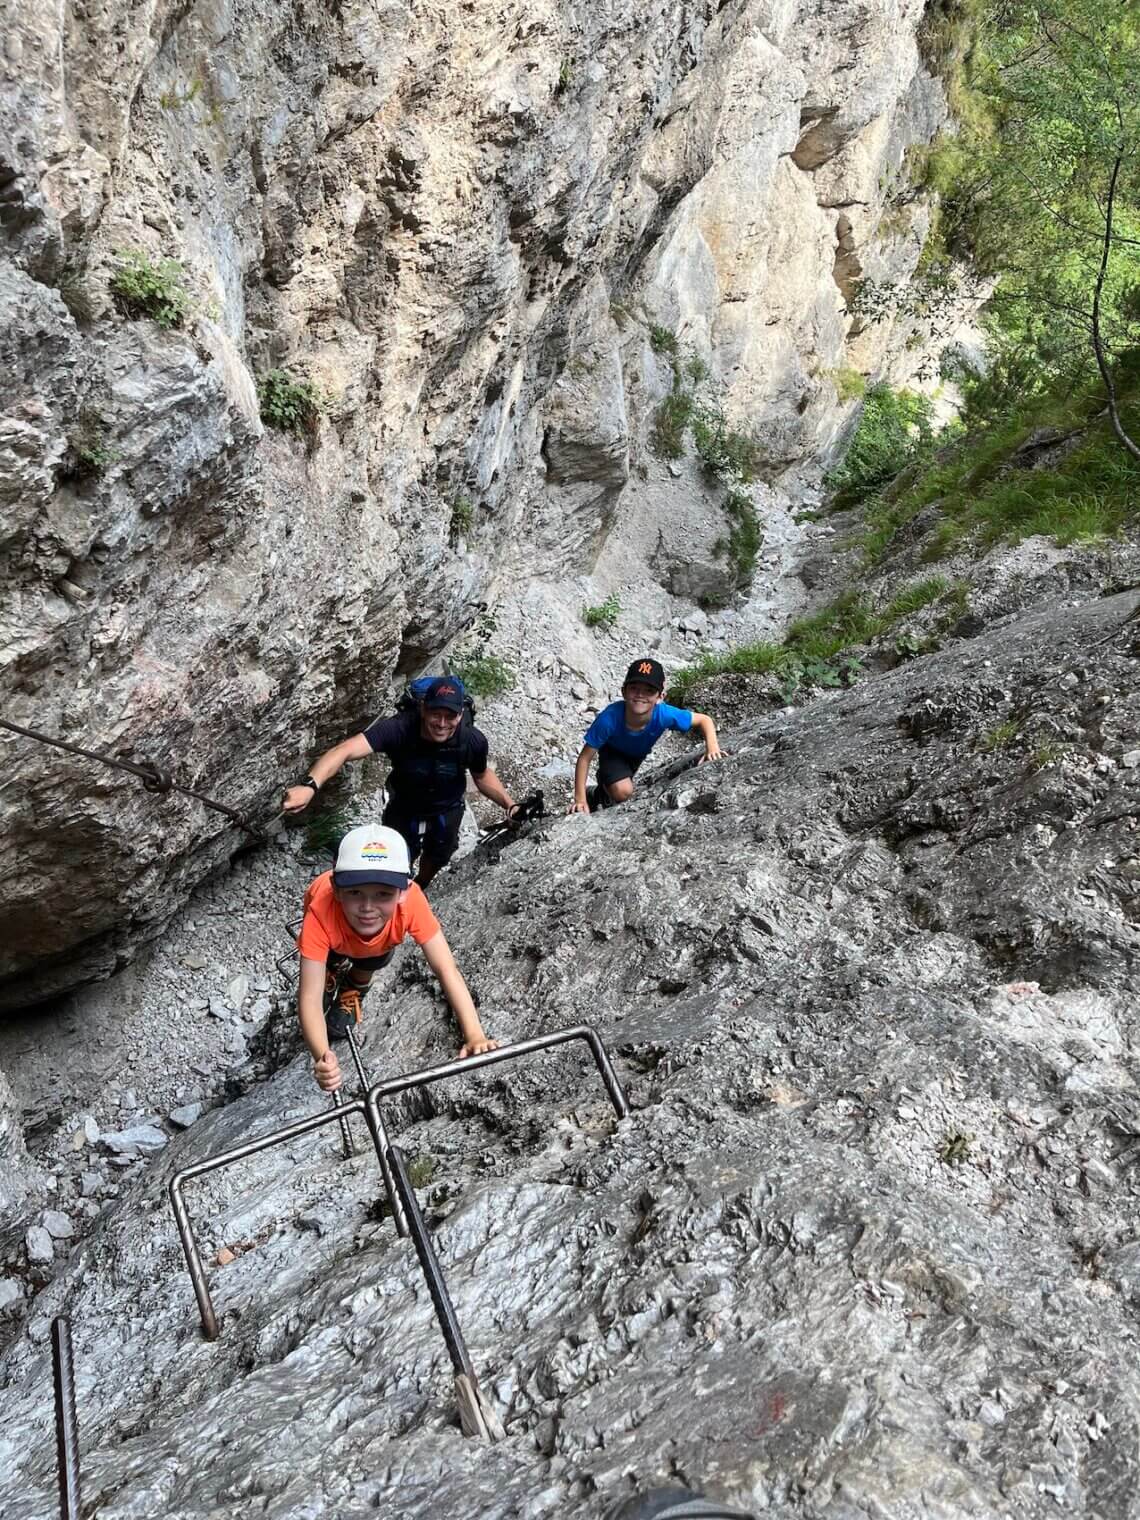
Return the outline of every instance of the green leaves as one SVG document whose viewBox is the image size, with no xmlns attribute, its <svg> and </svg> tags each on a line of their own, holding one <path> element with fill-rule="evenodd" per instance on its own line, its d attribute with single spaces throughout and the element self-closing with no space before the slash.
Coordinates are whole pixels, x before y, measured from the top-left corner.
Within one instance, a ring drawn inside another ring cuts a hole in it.
<svg viewBox="0 0 1140 1520">
<path fill-rule="evenodd" d="M 268 372 L 258 380 L 257 386 L 261 420 L 268 426 L 311 438 L 315 437 L 325 402 L 319 390 L 312 382 L 298 379 L 280 368 Z"/>
<path fill-rule="evenodd" d="M 118 264 L 109 281 L 109 287 L 119 307 L 128 317 L 149 318 L 165 329 L 181 328 L 190 310 L 190 297 L 183 284 L 183 269 L 175 260 L 166 259 L 153 264 L 144 251 L 139 249 L 123 249 L 116 252 Z"/>
</svg>

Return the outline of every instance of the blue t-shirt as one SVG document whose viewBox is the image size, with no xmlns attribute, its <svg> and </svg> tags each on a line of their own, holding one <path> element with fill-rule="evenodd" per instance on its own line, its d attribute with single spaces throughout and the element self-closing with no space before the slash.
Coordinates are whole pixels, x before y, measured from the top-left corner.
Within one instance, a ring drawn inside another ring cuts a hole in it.
<svg viewBox="0 0 1140 1520">
<path fill-rule="evenodd" d="M 594 720 L 584 738 L 585 745 L 598 749 L 606 745 L 631 758 L 644 758 L 664 732 L 671 730 L 686 732 L 692 727 L 693 714 L 690 710 L 677 708 L 662 702 L 657 703 L 645 728 L 634 731 L 625 726 L 625 701 L 618 701 L 608 705 Z"/>
</svg>

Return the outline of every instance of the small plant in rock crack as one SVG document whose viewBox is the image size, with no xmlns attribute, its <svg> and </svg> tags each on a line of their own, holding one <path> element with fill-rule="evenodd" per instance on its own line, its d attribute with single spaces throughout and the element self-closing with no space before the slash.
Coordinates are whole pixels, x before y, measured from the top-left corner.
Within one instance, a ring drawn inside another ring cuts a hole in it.
<svg viewBox="0 0 1140 1520">
<path fill-rule="evenodd" d="M 862 662 L 850 655 L 842 655 L 836 658 L 799 657 L 792 655 L 785 666 L 780 691 L 783 700 L 788 703 L 798 690 L 809 688 L 838 689 L 852 685 L 864 669 Z"/>
<path fill-rule="evenodd" d="M 312 382 L 296 378 L 285 370 L 274 369 L 261 376 L 257 385 L 261 420 L 268 426 L 312 439 L 317 435 L 319 420 L 326 403 L 317 386 Z"/>
<path fill-rule="evenodd" d="M 111 445 L 102 431 L 100 423 L 83 423 L 69 437 L 69 448 L 60 479 L 76 481 L 89 480 L 102 474 L 121 457 L 119 451 Z"/>
<path fill-rule="evenodd" d="M 554 93 L 557 98 L 566 94 L 572 84 L 574 76 L 574 60 L 570 57 L 564 57 L 561 61 L 558 78 Z"/>
<path fill-rule="evenodd" d="M 305 832 L 305 847 L 308 853 L 315 856 L 334 856 L 344 835 L 354 826 L 353 821 L 346 810 L 340 807 L 328 807 L 318 812 L 308 821 Z"/>
<path fill-rule="evenodd" d="M 491 652 L 489 643 L 497 630 L 497 621 L 494 611 L 484 607 L 474 625 L 470 642 L 451 659 L 451 668 L 474 697 L 490 698 L 502 694 L 515 685 L 515 674 L 498 655 Z"/>
<path fill-rule="evenodd" d="M 120 309 L 127 317 L 148 318 L 164 329 L 182 328 L 190 310 L 190 297 L 185 287 L 182 266 L 172 259 L 163 259 L 154 264 L 144 250 L 136 249 L 116 250 L 118 264 L 109 281 L 109 287 Z"/>
<path fill-rule="evenodd" d="M 415 1189 L 421 1189 L 431 1183 L 437 1168 L 437 1162 L 435 1157 L 429 1154 L 415 1156 L 407 1165 L 409 1179 Z"/>
<path fill-rule="evenodd" d="M 603 603 L 593 606 L 587 606 L 582 609 L 582 618 L 587 627 L 598 628 L 608 631 L 613 628 L 621 612 L 620 602 L 616 594 L 611 594 Z"/>
<path fill-rule="evenodd" d="M 453 501 L 449 527 L 449 539 L 453 546 L 468 538 L 474 525 L 475 511 L 474 504 L 467 496 L 459 495 Z"/>
<path fill-rule="evenodd" d="M 655 353 L 673 356 L 678 355 L 679 345 L 676 335 L 669 329 L 661 324 L 655 323 L 650 326 L 649 333 L 650 345 Z"/>
<path fill-rule="evenodd" d="M 938 1148 L 938 1158 L 943 1164 L 956 1165 L 970 1159 L 971 1146 L 975 1138 L 973 1134 L 953 1131 L 946 1134 Z"/>
<path fill-rule="evenodd" d="M 1021 729 L 1021 723 L 1016 719 L 1008 719 L 996 725 L 982 734 L 979 741 L 980 747 L 984 752 L 991 753 L 1006 747 L 1016 738 Z"/>
<path fill-rule="evenodd" d="M 933 635 L 921 636 L 911 633 L 903 633 L 895 641 L 895 655 L 900 663 L 934 652 L 940 647 L 939 640 Z"/>
<path fill-rule="evenodd" d="M 1034 751 L 1031 757 L 1031 766 L 1034 771 L 1043 770 L 1061 761 L 1070 751 L 1071 746 L 1060 742 L 1048 741 L 1038 746 Z"/>
</svg>

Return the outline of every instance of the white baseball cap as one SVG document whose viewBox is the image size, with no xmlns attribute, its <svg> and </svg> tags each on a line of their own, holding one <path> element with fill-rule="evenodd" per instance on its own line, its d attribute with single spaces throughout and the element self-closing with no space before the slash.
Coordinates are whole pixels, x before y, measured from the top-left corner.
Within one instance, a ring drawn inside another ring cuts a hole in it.
<svg viewBox="0 0 1140 1520">
<path fill-rule="evenodd" d="M 340 888 L 372 884 L 380 884 L 406 888 L 409 884 L 411 872 L 406 842 L 395 829 L 371 824 L 355 828 L 347 833 L 340 842 L 333 873 L 333 886 Z"/>
</svg>

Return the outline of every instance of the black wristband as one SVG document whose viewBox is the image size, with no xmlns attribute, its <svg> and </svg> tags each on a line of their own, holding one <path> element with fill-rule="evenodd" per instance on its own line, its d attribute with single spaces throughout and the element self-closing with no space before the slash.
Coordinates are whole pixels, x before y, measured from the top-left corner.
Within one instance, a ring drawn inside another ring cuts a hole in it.
<svg viewBox="0 0 1140 1520">
<path fill-rule="evenodd" d="M 309 774 L 300 780 L 294 783 L 294 785 L 301 786 L 307 786 L 311 787 L 315 795 L 320 789 L 320 784 L 313 779 Z"/>
</svg>

